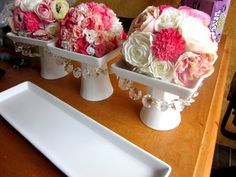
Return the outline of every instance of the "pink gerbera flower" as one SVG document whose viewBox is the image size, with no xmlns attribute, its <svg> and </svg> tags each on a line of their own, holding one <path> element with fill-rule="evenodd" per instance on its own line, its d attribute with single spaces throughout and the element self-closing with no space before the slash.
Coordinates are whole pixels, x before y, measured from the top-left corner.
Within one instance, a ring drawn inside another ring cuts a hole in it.
<svg viewBox="0 0 236 177">
<path fill-rule="evenodd" d="M 185 49 L 185 42 L 178 30 L 173 28 L 170 28 L 166 29 L 161 29 L 160 32 L 158 32 L 154 34 L 154 38 L 152 44 L 152 54 L 157 58 L 160 60 L 165 61 L 169 61 L 174 62 L 178 59 L 180 55 L 184 53 Z"/>
</svg>

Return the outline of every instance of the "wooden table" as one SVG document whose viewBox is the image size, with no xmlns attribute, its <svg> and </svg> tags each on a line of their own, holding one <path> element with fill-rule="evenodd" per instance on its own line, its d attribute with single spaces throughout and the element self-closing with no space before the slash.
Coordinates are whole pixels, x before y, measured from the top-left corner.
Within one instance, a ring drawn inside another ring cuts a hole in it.
<svg viewBox="0 0 236 177">
<path fill-rule="evenodd" d="M 117 80 L 115 75 L 111 75 L 112 83 L 114 87 L 114 92 L 112 96 L 106 100 L 97 102 L 86 101 L 79 96 L 80 79 L 77 79 L 70 75 L 58 80 L 45 80 L 40 77 L 38 64 L 35 59 L 34 67 L 29 67 L 18 70 L 13 69 L 8 63 L 0 62 L 0 67 L 5 69 L 6 73 L 4 77 L 0 79 L 0 92 L 15 85 L 27 80 L 34 83 L 85 114 L 142 148 L 152 154 L 168 163 L 172 168 L 171 177 L 188 177 L 192 176 L 199 177 L 209 176 L 213 157 L 217 134 L 225 85 L 230 54 L 231 40 L 224 35 L 219 46 L 219 57 L 215 67 L 215 71 L 213 75 L 205 80 L 203 85 L 200 90 L 200 94 L 195 101 L 190 107 L 186 107 L 182 113 L 182 119 L 181 123 L 176 129 L 162 132 L 153 130 L 144 125 L 139 118 L 139 113 L 142 106 L 141 101 L 134 101 L 128 98 L 128 93 L 119 89 L 117 85 Z M 12 176 L 16 177 L 20 176 L 25 177 L 32 176 L 36 177 L 47 176 L 65 176 L 60 171 L 4 120 L 0 118 L 0 176 Z M 137 85 L 139 88 L 144 89 L 142 85 Z"/>
</svg>

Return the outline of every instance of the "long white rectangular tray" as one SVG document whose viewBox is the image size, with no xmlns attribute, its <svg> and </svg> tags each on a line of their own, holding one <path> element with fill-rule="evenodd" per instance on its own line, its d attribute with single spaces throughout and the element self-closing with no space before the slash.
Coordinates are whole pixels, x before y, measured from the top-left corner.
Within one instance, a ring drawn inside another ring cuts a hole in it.
<svg viewBox="0 0 236 177">
<path fill-rule="evenodd" d="M 169 165 L 138 147 L 128 141 L 90 118 L 62 101 L 54 96 L 35 85 L 30 82 L 25 82 L 0 93 L 0 114 L 16 129 L 61 170 L 68 176 L 89 177 L 164 177 L 169 176 L 171 169 Z"/>
</svg>

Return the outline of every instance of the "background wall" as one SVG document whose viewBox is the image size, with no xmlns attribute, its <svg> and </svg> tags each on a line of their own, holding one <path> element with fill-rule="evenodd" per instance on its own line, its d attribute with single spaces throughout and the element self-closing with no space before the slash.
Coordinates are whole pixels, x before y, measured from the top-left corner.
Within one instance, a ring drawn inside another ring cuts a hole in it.
<svg viewBox="0 0 236 177">
<path fill-rule="evenodd" d="M 105 3 L 108 7 L 112 8 L 117 15 L 121 17 L 125 17 L 134 18 L 148 6 L 151 5 L 155 5 L 157 6 L 163 4 L 171 4 L 173 5 L 180 1 L 177 0 L 77 0 L 77 3 L 93 1 L 96 2 L 100 2 Z"/>
</svg>

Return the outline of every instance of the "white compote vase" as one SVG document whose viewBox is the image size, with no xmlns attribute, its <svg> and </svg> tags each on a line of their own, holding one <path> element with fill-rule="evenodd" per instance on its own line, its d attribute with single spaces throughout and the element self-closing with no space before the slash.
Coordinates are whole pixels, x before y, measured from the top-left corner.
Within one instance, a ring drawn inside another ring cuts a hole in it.
<svg viewBox="0 0 236 177">
<path fill-rule="evenodd" d="M 121 89 L 129 91 L 129 97 L 134 100 L 142 99 L 142 108 L 140 112 L 140 118 L 143 123 L 149 127 L 153 129 L 162 131 L 174 129 L 180 124 L 181 120 L 181 112 L 185 106 L 189 106 L 194 100 L 193 98 L 197 96 L 199 87 L 202 85 L 203 78 L 199 79 L 192 88 L 183 87 L 173 83 L 154 78 L 129 70 L 124 60 L 121 60 L 116 63 L 112 64 L 112 72 L 118 76 L 118 84 Z M 143 96 L 141 90 L 133 87 L 131 82 L 136 82 L 144 85 L 148 87 L 147 94 Z"/>
<path fill-rule="evenodd" d="M 75 78 L 81 78 L 80 94 L 83 99 L 90 101 L 99 101 L 104 100 L 111 96 L 113 92 L 113 88 L 110 80 L 108 68 L 107 63 L 109 61 L 115 57 L 120 54 L 120 48 L 118 48 L 99 58 L 91 56 L 81 54 L 63 49 L 59 48 L 55 46 L 55 43 L 51 43 L 47 45 L 49 49 L 54 55 L 57 55 L 61 57 L 76 61 L 81 63 L 81 67 L 76 67 L 75 69 L 73 65 L 69 62 L 65 65 L 65 69 L 68 73 L 72 72 Z"/>
<path fill-rule="evenodd" d="M 22 54 L 23 55 L 31 57 L 39 57 L 40 59 L 40 74 L 42 78 L 50 80 L 62 78 L 68 74 L 64 69 L 64 67 L 63 63 L 59 62 L 58 63 L 58 58 L 50 53 L 47 47 L 49 43 L 53 42 L 53 40 L 45 41 L 16 35 L 11 32 L 10 31 L 7 35 L 14 43 L 16 52 L 21 52 Z M 31 48 L 34 47 L 38 47 L 38 53 L 32 53 Z"/>
</svg>

